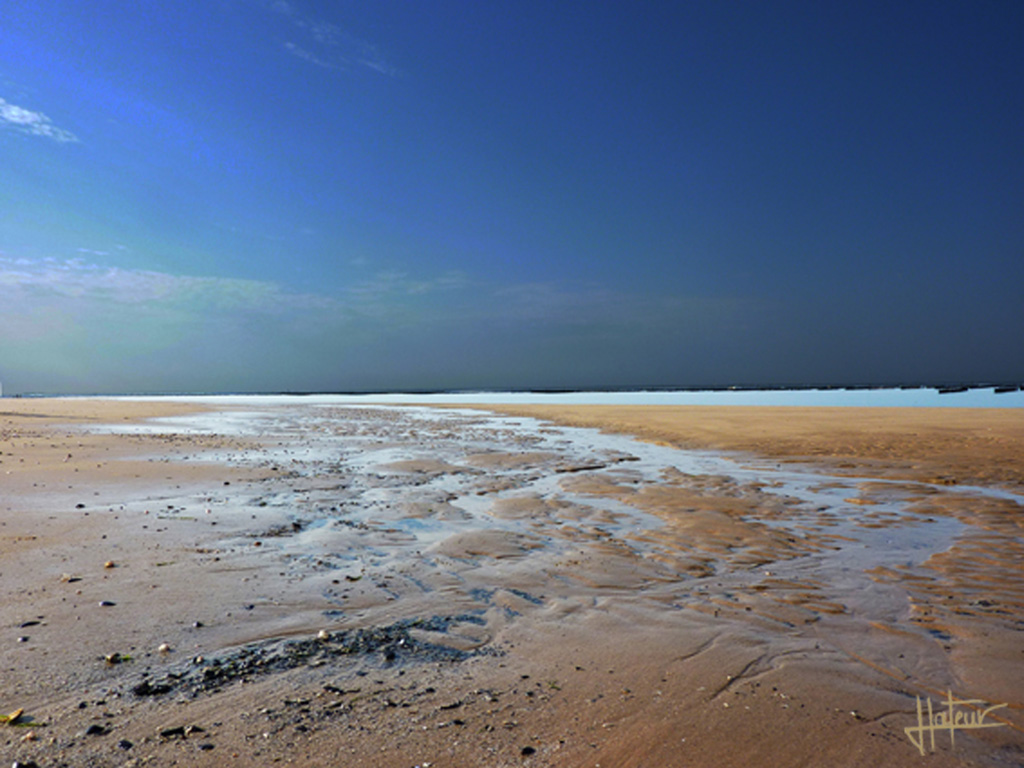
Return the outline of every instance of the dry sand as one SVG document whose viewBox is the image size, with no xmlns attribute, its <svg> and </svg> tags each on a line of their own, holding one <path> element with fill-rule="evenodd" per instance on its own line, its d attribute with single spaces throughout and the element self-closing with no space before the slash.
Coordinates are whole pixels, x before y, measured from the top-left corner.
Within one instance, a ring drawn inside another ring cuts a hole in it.
<svg viewBox="0 0 1024 768">
<path fill-rule="evenodd" d="M 147 765 L 502 766 L 902 765 L 926 758 L 933 765 L 1024 765 L 1024 541 L 1019 500 L 959 491 L 967 484 L 1020 492 L 1024 486 L 1024 413 L 1011 410 L 948 410 L 518 406 L 492 410 L 617 432 L 679 447 L 741 451 L 766 479 L 758 483 L 668 470 L 653 482 L 625 454 L 581 461 L 509 431 L 503 449 L 459 448 L 483 423 L 403 421 L 384 412 L 338 413 L 338 430 L 382 430 L 403 455 L 358 474 L 302 473 L 299 437 L 168 434 L 106 435 L 87 431 L 94 425 L 196 413 L 195 404 L 84 400 L 1 400 L 0 416 L 0 712 L 24 711 L 13 725 L 0 725 L 0 757 L 42 767 Z M 445 536 L 408 558 L 356 573 L 329 556 L 347 546 L 382 552 L 413 546 L 397 523 L 449 521 L 456 529 L 465 513 L 449 487 L 457 480 L 484 504 L 496 527 Z M 953 545 L 919 562 L 886 562 L 863 574 L 856 559 L 839 566 L 827 556 L 852 530 L 894 537 L 951 526 Z M 938 733 L 922 759 L 903 729 L 916 724 L 915 696 L 938 705 L 948 690 L 978 707 L 1007 703 L 986 718 L 1002 727 Z M 819 465 L 847 503 L 818 510 L 766 491 L 779 469 Z M 352 506 L 407 489 L 375 520 L 354 517 L 338 529 L 296 526 L 296 513 L 329 496 Z M 620 502 L 659 519 L 662 525 L 610 535 L 618 517 L 587 500 Z M 236 650 L 248 643 L 283 638 L 293 646 L 260 646 L 246 667 Z M 267 457 L 247 463 L 195 460 L 209 454 Z M 519 491 L 548 477 L 558 493 Z M 221 681 L 205 671 L 218 659 L 230 673 Z M 331 623 L 323 608 L 337 605 L 344 616 Z M 171 689 L 149 696 L 143 684 Z"/>
</svg>

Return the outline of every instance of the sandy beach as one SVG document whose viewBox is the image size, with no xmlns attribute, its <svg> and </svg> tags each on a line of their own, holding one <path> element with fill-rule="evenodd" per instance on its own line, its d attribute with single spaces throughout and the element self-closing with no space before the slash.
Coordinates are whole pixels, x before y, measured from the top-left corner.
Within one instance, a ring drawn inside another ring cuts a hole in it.
<svg viewBox="0 0 1024 768">
<path fill-rule="evenodd" d="M 622 406 L 444 408 L 69 399 L 0 399 L 0 715 L 0 757 L 25 766 L 289 765 L 306 766 L 604 766 L 837 765 L 1017 766 L 1024 760 L 1024 412 L 1014 409 L 836 409 Z M 922 730 L 918 711 L 947 712 L 949 695 L 963 714 L 956 729 Z"/>
</svg>

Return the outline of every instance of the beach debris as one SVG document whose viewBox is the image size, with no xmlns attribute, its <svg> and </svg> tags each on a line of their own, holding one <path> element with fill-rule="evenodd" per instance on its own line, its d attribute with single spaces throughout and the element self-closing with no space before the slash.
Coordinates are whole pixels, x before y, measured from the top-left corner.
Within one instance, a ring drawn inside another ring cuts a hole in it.
<svg viewBox="0 0 1024 768">
<path fill-rule="evenodd" d="M 165 739 L 182 738 L 186 738 L 191 735 L 197 733 L 205 733 L 205 729 L 193 724 L 173 727 L 164 729 L 159 732 L 160 737 Z"/>
<path fill-rule="evenodd" d="M 20 636 L 16 639 L 18 643 L 25 643 L 29 642 L 30 638 L 29 636 Z"/>
<path fill-rule="evenodd" d="M 114 665 L 131 661 L 131 657 L 117 652 L 104 655 L 104 661 L 110 665 Z"/>
<path fill-rule="evenodd" d="M 12 763 L 12 768 L 39 768 L 38 764 L 34 761 L 31 760 L 26 762 L 16 761 Z"/>
<path fill-rule="evenodd" d="M 118 567 L 116 562 L 112 560 L 106 560 L 103 567 L 106 569 L 112 569 Z"/>
<path fill-rule="evenodd" d="M 38 737 L 35 731 L 30 731 L 23 736 L 22 735 L 21 742 L 29 742 L 38 740 Z"/>
<path fill-rule="evenodd" d="M 167 643 L 162 643 L 157 648 L 158 652 L 163 653 L 170 653 L 172 650 L 171 646 Z"/>
<path fill-rule="evenodd" d="M 323 629 L 318 632 L 317 636 L 319 640 L 330 640 L 330 633 Z"/>
<path fill-rule="evenodd" d="M 6 716 L 1 718 L 3 722 L 9 725 L 16 725 L 24 713 L 24 708 L 19 708 L 10 713 Z"/>
<path fill-rule="evenodd" d="M 113 602 L 108 600 L 102 600 L 97 604 L 101 607 L 112 607 L 117 604 Z"/>
</svg>

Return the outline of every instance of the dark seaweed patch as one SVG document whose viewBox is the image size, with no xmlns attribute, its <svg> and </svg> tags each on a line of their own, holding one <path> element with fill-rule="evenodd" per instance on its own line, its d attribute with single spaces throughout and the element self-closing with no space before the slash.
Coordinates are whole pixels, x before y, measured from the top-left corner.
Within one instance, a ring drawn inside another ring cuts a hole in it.
<svg viewBox="0 0 1024 768">
<path fill-rule="evenodd" d="M 322 664 L 354 657 L 373 660 L 384 666 L 412 663 L 447 661 L 454 662 L 493 651 L 481 650 L 467 652 L 415 638 L 409 630 L 419 630 L 442 634 L 448 632 L 452 625 L 460 623 L 485 624 L 484 619 L 477 615 L 466 614 L 458 616 L 403 620 L 390 625 L 331 633 L 324 638 L 296 640 L 281 640 L 249 645 L 158 678 L 150 678 L 145 674 L 143 680 L 129 688 L 138 697 L 158 696 L 177 691 L 195 696 L 215 691 L 233 682 L 313 664 Z"/>
</svg>

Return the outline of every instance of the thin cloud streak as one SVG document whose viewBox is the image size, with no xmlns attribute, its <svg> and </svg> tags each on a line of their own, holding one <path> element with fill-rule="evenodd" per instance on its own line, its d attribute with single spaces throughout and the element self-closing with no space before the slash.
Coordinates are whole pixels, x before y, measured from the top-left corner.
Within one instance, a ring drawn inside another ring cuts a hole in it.
<svg viewBox="0 0 1024 768">
<path fill-rule="evenodd" d="M 0 255 L 0 315 L 8 314 L 23 305 L 66 302 L 99 308 L 108 306 L 185 309 L 198 315 L 209 312 L 273 315 L 308 315 L 313 312 L 321 318 L 332 317 L 334 322 L 351 317 L 352 313 L 383 318 L 403 316 L 425 310 L 431 303 L 430 295 L 442 292 L 452 294 L 472 286 L 468 277 L 460 272 L 448 272 L 431 278 L 413 277 L 403 272 L 384 272 L 340 290 L 334 295 L 294 292 L 275 282 L 248 279 L 186 275 L 97 264 L 81 258 L 38 260 Z M 102 253 L 82 248 L 78 252 L 98 255 Z"/>
<path fill-rule="evenodd" d="M 281 0 L 277 0 L 269 5 L 271 10 L 287 18 L 306 40 L 302 45 L 291 40 L 284 43 L 285 50 L 294 56 L 322 68 L 341 71 L 349 70 L 353 66 L 359 66 L 389 77 L 397 76 L 398 70 L 387 62 L 376 45 L 347 33 L 339 25 L 309 16 L 300 11 L 295 4 Z"/>
<path fill-rule="evenodd" d="M 71 132 L 54 125 L 52 121 L 47 115 L 20 107 L 0 98 L 0 124 L 26 134 L 48 138 L 61 143 L 74 143 L 80 140 Z"/>
<path fill-rule="evenodd" d="M 325 60 L 289 41 L 283 44 L 285 48 L 291 55 L 320 67 L 327 69 L 340 71 L 345 69 L 342 66 Z"/>
<path fill-rule="evenodd" d="M 292 309 L 336 308 L 335 303 L 327 297 L 289 292 L 272 282 L 231 278 L 191 276 L 97 265 L 80 259 L 63 260 L 49 259 L 38 261 L 0 256 L 0 295 L 16 291 L 40 297 L 78 299 L 123 305 L 194 304 L 212 309 L 249 310 L 274 313 Z"/>
</svg>

